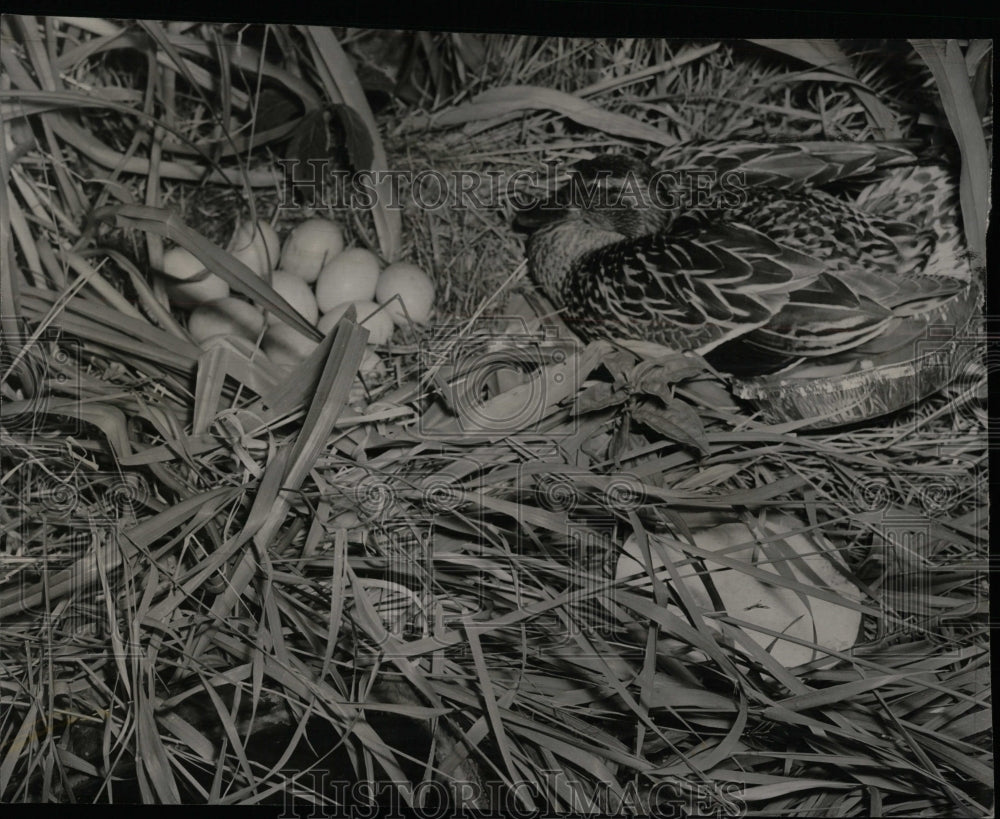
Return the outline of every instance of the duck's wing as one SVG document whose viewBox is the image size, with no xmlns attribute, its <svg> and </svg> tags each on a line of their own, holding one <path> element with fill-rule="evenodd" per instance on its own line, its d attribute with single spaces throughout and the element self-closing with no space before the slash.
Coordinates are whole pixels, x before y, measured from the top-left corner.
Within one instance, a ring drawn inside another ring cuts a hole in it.
<svg viewBox="0 0 1000 819">
<path fill-rule="evenodd" d="M 767 324 L 747 334 L 743 339 L 745 344 L 764 353 L 792 358 L 817 358 L 852 352 L 861 357 L 897 348 L 927 334 L 926 327 L 919 317 L 956 295 L 964 287 L 958 280 L 939 277 L 917 277 L 893 279 L 862 271 L 833 275 L 824 273 L 808 286 L 791 294 L 787 302 Z"/>
<path fill-rule="evenodd" d="M 810 358 L 836 355 L 861 346 L 888 331 L 893 324 L 898 322 L 892 310 L 877 301 L 855 291 L 840 278 L 824 273 L 814 283 L 791 294 L 787 302 L 768 323 L 746 335 L 744 343 L 764 352 L 794 358 Z"/>
<path fill-rule="evenodd" d="M 563 300 L 572 315 L 596 317 L 599 332 L 645 338 L 682 349 L 698 349 L 701 353 L 767 324 L 787 304 L 792 294 L 815 283 L 824 270 L 820 261 L 779 244 L 757 231 L 740 225 L 717 225 L 690 231 L 689 235 L 657 234 L 614 244 L 583 256 L 563 284 Z"/>
</svg>

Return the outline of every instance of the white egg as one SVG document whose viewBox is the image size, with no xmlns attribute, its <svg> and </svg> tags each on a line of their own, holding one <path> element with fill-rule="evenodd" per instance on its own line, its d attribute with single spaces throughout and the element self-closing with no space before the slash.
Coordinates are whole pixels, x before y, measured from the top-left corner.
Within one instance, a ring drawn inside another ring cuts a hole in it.
<svg viewBox="0 0 1000 819">
<path fill-rule="evenodd" d="M 262 220 L 255 222 L 245 222 L 236 229 L 227 249 L 231 254 L 245 264 L 261 278 L 278 265 L 280 242 L 278 235 L 268 223 Z"/>
<path fill-rule="evenodd" d="M 342 252 L 344 246 L 343 231 L 336 222 L 320 217 L 315 217 L 301 223 L 294 229 L 286 240 L 281 253 L 281 268 L 309 283 L 315 282 L 324 266 Z"/>
<path fill-rule="evenodd" d="M 368 343 L 377 345 L 387 343 L 392 335 L 394 329 L 392 320 L 385 310 L 380 310 L 380 305 L 370 301 L 354 301 L 338 305 L 321 317 L 316 328 L 325 336 L 333 329 L 351 305 L 356 308 L 358 322 L 369 331 Z"/>
<path fill-rule="evenodd" d="M 263 350 L 272 361 L 278 364 L 287 366 L 296 365 L 311 354 L 317 346 L 317 342 L 307 338 L 301 333 L 289 325 L 282 323 L 278 323 L 270 326 L 265 334 L 262 344 Z"/>
<path fill-rule="evenodd" d="M 165 251 L 163 261 L 163 271 L 169 279 L 167 283 L 167 291 L 172 305 L 184 309 L 189 309 L 205 302 L 227 297 L 231 291 L 228 284 L 216 274 L 207 273 L 205 267 L 194 255 L 184 248 L 178 246 Z M 196 276 L 200 279 L 191 282 Z"/>
<path fill-rule="evenodd" d="M 320 273 L 316 285 L 316 297 L 320 312 L 325 313 L 342 303 L 373 300 L 380 270 L 378 258 L 368 250 L 357 248 L 352 248 L 342 252 L 327 263 Z"/>
<path fill-rule="evenodd" d="M 402 325 L 407 323 L 407 314 L 416 324 L 425 324 L 430 316 L 434 300 L 434 284 L 424 271 L 417 265 L 405 262 L 399 262 L 387 266 L 380 275 L 376 287 L 376 301 L 385 305 L 395 324 Z"/>
<path fill-rule="evenodd" d="M 279 270 L 272 273 L 272 287 L 280 295 L 309 323 L 315 325 L 319 316 L 319 312 L 315 297 L 311 289 L 305 281 L 297 276 L 286 271 Z M 268 312 L 268 324 L 284 322 L 272 312 Z"/>
<path fill-rule="evenodd" d="M 233 297 L 227 297 L 199 305 L 191 313 L 188 323 L 188 330 L 197 341 L 201 342 L 215 335 L 228 335 L 239 336 L 250 341 L 255 341 L 264 325 L 264 319 L 261 311 L 249 303 Z"/>
</svg>

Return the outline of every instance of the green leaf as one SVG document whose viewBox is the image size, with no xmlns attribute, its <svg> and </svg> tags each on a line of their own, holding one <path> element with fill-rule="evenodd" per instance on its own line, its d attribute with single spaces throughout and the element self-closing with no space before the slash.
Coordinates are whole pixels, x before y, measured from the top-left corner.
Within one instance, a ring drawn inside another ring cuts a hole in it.
<svg viewBox="0 0 1000 819">
<path fill-rule="evenodd" d="M 621 350 L 613 350 L 604 355 L 601 360 L 603 366 L 616 381 L 624 381 L 628 379 L 636 358 L 634 354 Z"/>
<path fill-rule="evenodd" d="M 320 110 L 315 110 L 308 113 L 302 120 L 300 127 L 296 130 L 289 143 L 287 153 L 288 159 L 304 163 L 314 159 L 326 159 L 329 155 L 329 137 L 324 112 Z"/>
<path fill-rule="evenodd" d="M 256 128 L 258 132 L 270 130 L 284 125 L 294 118 L 301 109 L 292 98 L 272 88 L 264 88 L 260 93 L 256 111 Z"/>
<path fill-rule="evenodd" d="M 690 406 L 680 401 L 674 401 L 664 408 L 651 401 L 645 401 L 636 405 L 631 412 L 632 418 L 664 436 L 681 444 L 698 450 L 703 455 L 708 455 L 710 450 L 700 417 Z"/>
<path fill-rule="evenodd" d="M 666 402 L 671 398 L 671 385 L 705 373 L 705 362 L 699 357 L 677 353 L 656 360 L 640 362 L 630 373 L 629 380 L 636 390 L 659 397 Z"/>
<path fill-rule="evenodd" d="M 355 170 L 366 170 L 371 168 L 374 155 L 373 143 L 368 129 L 359 113 L 346 104 L 337 103 L 332 105 L 331 109 L 339 121 L 343 129 L 350 163 Z"/>
<path fill-rule="evenodd" d="M 617 465 L 621 457 L 629 450 L 631 438 L 631 416 L 626 413 L 621 417 L 621 421 L 616 428 L 608 448 L 608 457 L 612 459 Z"/>
<path fill-rule="evenodd" d="M 573 413 L 578 415 L 595 411 L 622 404 L 628 399 L 628 393 L 624 390 L 618 389 L 612 384 L 603 382 L 589 386 L 578 395 L 573 408 Z"/>
</svg>

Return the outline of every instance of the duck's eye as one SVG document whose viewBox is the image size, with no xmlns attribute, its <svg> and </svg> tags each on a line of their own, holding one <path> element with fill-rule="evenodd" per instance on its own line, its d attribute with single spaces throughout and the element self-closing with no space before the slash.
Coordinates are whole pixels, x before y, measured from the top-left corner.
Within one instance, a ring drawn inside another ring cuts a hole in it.
<svg viewBox="0 0 1000 819">
<path fill-rule="evenodd" d="M 625 208 L 632 208 L 632 209 L 644 207 L 648 204 L 645 198 L 640 191 L 632 189 L 628 187 L 621 187 L 618 193 L 618 206 Z"/>
<path fill-rule="evenodd" d="M 636 175 L 629 174 L 623 177 L 617 176 L 603 175 L 595 178 L 577 177 L 570 187 L 578 196 L 579 206 L 585 209 L 617 210 L 622 209 L 631 210 L 647 207 L 651 204 L 648 188 Z"/>
</svg>

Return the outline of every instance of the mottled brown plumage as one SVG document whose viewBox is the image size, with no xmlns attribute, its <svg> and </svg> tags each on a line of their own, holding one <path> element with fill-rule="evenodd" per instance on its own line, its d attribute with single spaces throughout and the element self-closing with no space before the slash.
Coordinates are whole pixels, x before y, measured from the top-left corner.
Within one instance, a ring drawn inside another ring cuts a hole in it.
<svg viewBox="0 0 1000 819">
<path fill-rule="evenodd" d="M 574 165 L 571 183 L 518 219 L 532 233 L 526 246 L 533 275 L 582 337 L 637 337 L 685 350 L 714 351 L 714 360 L 734 372 L 768 371 L 794 361 L 854 353 L 863 356 L 913 341 L 913 324 L 901 320 L 961 290 L 967 269 L 957 219 L 957 197 L 947 169 L 920 163 L 906 145 L 819 143 L 808 145 L 721 145 L 680 149 L 660 160 L 658 169 L 624 156 L 605 156 Z"/>
</svg>

